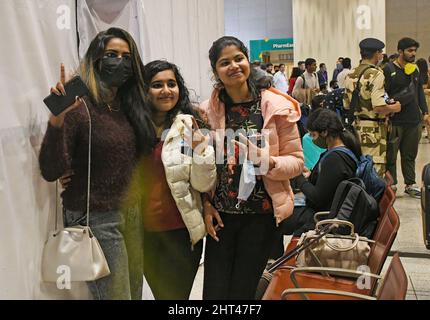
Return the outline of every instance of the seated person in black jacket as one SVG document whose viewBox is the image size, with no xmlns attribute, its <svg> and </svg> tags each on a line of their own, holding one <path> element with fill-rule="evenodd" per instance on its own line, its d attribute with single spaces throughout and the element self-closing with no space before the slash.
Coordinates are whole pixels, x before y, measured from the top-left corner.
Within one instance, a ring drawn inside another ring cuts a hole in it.
<svg viewBox="0 0 430 320">
<path fill-rule="evenodd" d="M 323 158 L 325 153 L 321 154 L 320 160 L 316 165 L 312 172 L 304 172 L 303 175 L 296 178 L 297 187 L 306 197 L 306 207 L 296 207 L 291 217 L 281 223 L 279 230 L 282 235 L 290 235 L 299 236 L 304 232 L 314 229 L 315 225 L 313 217 L 316 212 L 329 211 L 338 185 L 343 181 L 355 177 L 357 166 L 355 162 L 351 157 L 344 153 L 335 151 L 330 153 L 324 160 Z M 317 146 L 330 150 L 337 147 L 348 147 L 359 159 L 361 156 L 361 147 L 357 135 L 345 129 L 342 124 L 336 113 L 328 109 L 318 109 L 309 116 L 307 127 L 314 142 Z M 272 257 L 283 255 L 281 254 L 278 243 L 276 254 L 272 254 Z"/>
</svg>

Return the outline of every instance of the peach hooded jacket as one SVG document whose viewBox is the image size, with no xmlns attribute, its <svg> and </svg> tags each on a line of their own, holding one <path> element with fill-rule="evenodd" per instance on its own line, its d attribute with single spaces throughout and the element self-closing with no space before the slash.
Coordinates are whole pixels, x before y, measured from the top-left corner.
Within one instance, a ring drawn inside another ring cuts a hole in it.
<svg viewBox="0 0 430 320">
<path fill-rule="evenodd" d="M 291 188 L 289 180 L 301 174 L 304 166 L 304 160 L 300 137 L 296 124 L 299 120 L 301 116 L 299 103 L 292 98 L 283 96 L 274 89 L 262 91 L 262 98 L 261 105 L 264 122 L 263 129 L 269 130 L 269 135 L 270 155 L 275 162 L 275 166 L 263 179 L 265 187 L 272 200 L 277 225 L 292 214 L 294 207 L 294 195 Z M 216 130 L 216 138 L 217 142 L 222 141 L 222 146 L 224 140 L 223 131 L 225 128 L 225 106 L 219 99 L 219 91 L 215 89 L 212 94 L 211 98 L 200 105 L 200 109 L 203 118 L 210 126 L 212 130 Z"/>
</svg>

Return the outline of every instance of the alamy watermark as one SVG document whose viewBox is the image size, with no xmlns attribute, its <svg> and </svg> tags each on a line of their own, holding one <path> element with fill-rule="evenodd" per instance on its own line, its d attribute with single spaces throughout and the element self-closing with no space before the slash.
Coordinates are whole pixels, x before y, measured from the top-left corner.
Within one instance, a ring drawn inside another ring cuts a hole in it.
<svg viewBox="0 0 430 320">
<path fill-rule="evenodd" d="M 182 154 L 185 156 L 179 157 L 179 156 L 169 159 L 171 163 L 176 165 L 183 164 L 205 164 L 209 165 L 213 163 L 213 158 L 197 156 L 207 150 L 212 148 L 215 152 L 215 164 L 220 165 L 226 164 L 229 165 L 242 165 L 247 161 L 251 161 L 255 166 L 255 175 L 260 176 L 268 175 L 270 160 L 269 140 L 270 130 L 264 129 L 259 132 L 256 130 L 244 130 L 220 129 L 213 131 L 205 129 L 200 129 L 200 134 L 196 140 L 196 135 L 185 129 L 183 136 L 179 138 L 182 141 L 173 145 L 178 149 L 170 149 L 172 155 L 177 155 Z M 161 140 L 166 141 L 169 137 L 169 129 L 163 132 Z M 199 139 L 202 135 L 207 138 L 205 142 Z M 190 152 L 184 152 L 184 149 L 189 150 L 193 150 Z M 195 143 L 194 151 L 192 146 Z"/>
<path fill-rule="evenodd" d="M 60 5 L 59 7 L 58 5 L 56 12 L 58 16 L 56 21 L 56 25 L 59 30 L 70 30 L 71 28 L 71 10 L 69 6 L 67 5 Z"/>
<path fill-rule="evenodd" d="M 71 270 L 69 266 L 63 265 L 59 265 L 61 266 L 58 266 L 56 271 L 59 276 L 57 279 L 56 284 L 58 289 L 61 290 L 70 290 L 71 288 Z"/>
<path fill-rule="evenodd" d="M 371 273 L 369 266 L 363 265 L 361 267 L 360 265 L 357 269 L 358 273 L 359 272 L 363 274 L 357 279 L 356 284 L 357 288 L 361 290 L 370 290 L 371 288 L 371 278 L 369 274 Z"/>
</svg>

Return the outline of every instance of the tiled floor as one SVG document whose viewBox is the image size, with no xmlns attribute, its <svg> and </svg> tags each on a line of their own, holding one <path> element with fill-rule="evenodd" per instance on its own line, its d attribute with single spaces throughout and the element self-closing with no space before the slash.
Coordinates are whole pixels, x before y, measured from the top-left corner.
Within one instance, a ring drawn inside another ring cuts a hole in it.
<svg viewBox="0 0 430 320">
<path fill-rule="evenodd" d="M 412 300 L 430 300 L 430 251 L 425 248 L 423 240 L 422 217 L 421 213 L 420 200 L 415 199 L 403 194 L 404 186 L 399 170 L 399 180 L 397 198 L 395 207 L 399 214 L 401 221 L 401 226 L 393 247 L 393 251 L 399 251 L 402 255 L 407 257 L 402 257 L 401 260 L 405 268 L 409 278 L 409 283 L 407 299 Z M 420 145 L 420 149 L 416 167 L 417 177 L 417 183 L 421 184 L 421 173 L 425 164 L 430 163 L 430 145 L 429 140 L 423 138 Z M 194 300 L 202 299 L 203 269 L 203 264 L 199 269 L 190 298 Z M 385 265 L 383 273 L 392 259 L 388 258 Z M 421 258 L 410 257 L 416 254 Z M 398 167 L 400 169 L 400 158 Z"/>
</svg>

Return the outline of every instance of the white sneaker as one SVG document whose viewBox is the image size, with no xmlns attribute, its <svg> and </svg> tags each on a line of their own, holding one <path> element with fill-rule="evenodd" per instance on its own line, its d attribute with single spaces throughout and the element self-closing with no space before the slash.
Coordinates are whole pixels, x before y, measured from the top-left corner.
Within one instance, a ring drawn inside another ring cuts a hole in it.
<svg viewBox="0 0 430 320">
<path fill-rule="evenodd" d="M 421 199 L 421 191 L 419 187 L 415 185 L 410 185 L 412 186 L 406 186 L 405 189 L 405 193 L 414 198 Z"/>
</svg>

